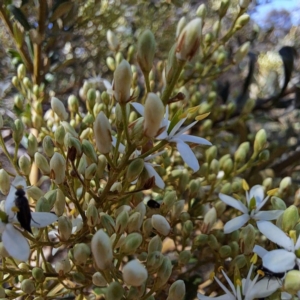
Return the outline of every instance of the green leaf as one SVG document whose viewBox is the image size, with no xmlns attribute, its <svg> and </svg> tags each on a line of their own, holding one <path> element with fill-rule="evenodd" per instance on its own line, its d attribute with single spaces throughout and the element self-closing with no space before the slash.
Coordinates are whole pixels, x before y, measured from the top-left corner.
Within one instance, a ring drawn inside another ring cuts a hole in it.
<svg viewBox="0 0 300 300">
<path fill-rule="evenodd" d="M 28 23 L 27 19 L 23 13 L 20 9 L 13 5 L 8 5 L 7 8 L 13 16 L 15 19 L 17 21 L 23 26 L 26 31 L 29 31 L 31 28 L 30 24 Z"/>
</svg>

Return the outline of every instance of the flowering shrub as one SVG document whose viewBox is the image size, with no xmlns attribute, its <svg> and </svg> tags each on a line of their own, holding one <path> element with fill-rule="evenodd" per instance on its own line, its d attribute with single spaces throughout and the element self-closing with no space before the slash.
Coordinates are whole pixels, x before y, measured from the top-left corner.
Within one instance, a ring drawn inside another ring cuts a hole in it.
<svg viewBox="0 0 300 300">
<path fill-rule="evenodd" d="M 196 84 L 199 76 L 203 81 L 218 77 L 232 66 L 239 63 L 247 56 L 250 44 L 246 43 L 234 52 L 234 58 L 228 63 L 225 50 L 231 38 L 249 22 L 249 16 L 245 13 L 250 1 L 239 1 L 232 23 L 228 29 L 220 28 L 231 2 L 223 0 L 218 11 L 218 20 L 213 27 L 206 27 L 206 6 L 202 4 L 189 22 L 182 18 L 178 24 L 176 38 L 165 63 L 155 61 L 156 41 L 150 29 L 140 33 L 136 49 L 136 63 L 117 52 L 118 41 L 111 30 L 106 33 L 109 45 L 116 53 L 114 60 L 107 61 L 113 71 L 113 83 L 101 77 L 94 79 L 104 84 L 105 89 L 98 89 L 93 80 L 86 81 L 80 89 L 80 98 L 69 94 L 67 104 L 50 92 L 33 75 L 33 82 L 26 76 L 30 71 L 21 63 L 12 81 L 21 96 L 15 99 L 16 117 L 11 125 L 0 115 L 0 147 L 10 164 L 0 169 L 0 189 L 5 198 L 0 207 L 0 231 L 1 281 L 0 298 L 15 299 L 22 297 L 28 299 L 166 299 L 170 300 L 215 298 L 222 299 L 253 299 L 279 296 L 284 299 L 300 298 L 299 274 L 299 215 L 296 205 L 287 206 L 282 199 L 290 185 L 289 178 L 282 179 L 278 188 L 268 176 L 262 184 L 253 184 L 251 188 L 243 178 L 246 172 L 268 161 L 270 156 L 266 131 L 261 129 L 246 141 L 234 141 L 234 135 L 226 134 L 226 128 L 241 127 L 254 107 L 252 99 L 237 103 L 218 104 L 215 91 L 210 91 L 203 100 Z M 3 137 L 8 131 L 15 145 L 13 154 Z M 213 122 L 221 115 L 225 123 L 224 128 L 213 128 Z M 233 125 L 226 121 L 232 115 L 238 118 Z M 36 36 L 34 46 L 40 45 Z M 189 85 L 195 79 L 196 85 Z"/>
</svg>

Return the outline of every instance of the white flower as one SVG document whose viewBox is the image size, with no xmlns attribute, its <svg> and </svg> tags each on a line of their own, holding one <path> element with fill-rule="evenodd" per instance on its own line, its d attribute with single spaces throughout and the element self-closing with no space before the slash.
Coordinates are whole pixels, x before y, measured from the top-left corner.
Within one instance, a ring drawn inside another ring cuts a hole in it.
<svg viewBox="0 0 300 300">
<path fill-rule="evenodd" d="M 256 253 L 262 258 L 263 266 L 271 271 L 276 273 L 285 272 L 294 268 L 296 264 L 300 267 L 300 258 L 297 258 L 295 252 L 299 252 L 300 246 L 300 235 L 296 242 L 275 225 L 273 223 L 265 221 L 260 221 L 256 223 L 260 232 L 266 236 L 269 240 L 285 249 L 278 249 L 270 251 L 266 250 L 260 246 L 256 245 L 253 250 Z"/>
<path fill-rule="evenodd" d="M 219 279 L 215 277 L 215 279 L 220 286 L 226 294 L 214 298 L 205 296 L 198 293 L 198 300 L 208 300 L 212 299 L 225 300 L 250 300 L 258 298 L 263 298 L 267 297 L 275 292 L 281 286 L 281 282 L 276 279 L 278 278 L 268 278 L 266 277 L 261 280 L 257 282 L 259 276 L 258 273 L 252 281 L 250 278 L 253 269 L 253 265 L 251 265 L 246 279 L 242 279 L 242 288 L 238 283 L 236 288 L 232 282 L 223 270 L 222 271 L 223 274 L 231 289 L 231 291 L 226 288 Z"/>
<path fill-rule="evenodd" d="M 176 143 L 176 147 L 182 158 L 187 165 L 192 168 L 194 172 L 198 171 L 200 167 L 197 159 L 190 147 L 186 142 L 189 142 L 201 145 L 208 145 L 208 146 L 212 145 L 210 142 L 203 138 L 186 134 L 183 134 L 187 131 L 197 123 L 198 121 L 193 122 L 187 126 L 180 129 L 183 123 L 186 121 L 187 117 L 180 119 L 176 124 L 172 124 L 172 122 L 168 120 L 168 105 L 166 108 L 166 113 L 160 127 L 165 129 L 160 135 L 155 138 L 162 140 L 166 140 L 170 143 Z M 142 104 L 136 103 L 131 103 L 134 108 L 143 116 L 144 114 L 144 108 Z"/>
<path fill-rule="evenodd" d="M 4 212 L 1 213 L 0 228 L 0 232 L 2 235 L 2 241 L 5 248 L 10 255 L 15 258 L 22 261 L 26 261 L 28 259 L 30 252 L 30 248 L 28 243 L 26 239 L 19 230 L 16 229 L 13 224 L 18 222 L 16 216 L 15 209 L 16 187 L 26 188 L 26 183 L 24 178 L 20 176 L 16 176 L 12 183 L 10 190 L 5 202 L 5 212 L 6 216 L 4 218 Z M 43 212 L 32 212 L 31 214 L 32 218 L 30 226 L 40 228 L 44 227 L 56 221 L 57 217 L 55 214 Z"/>
<path fill-rule="evenodd" d="M 242 215 L 235 218 L 227 222 L 224 227 L 224 233 L 228 234 L 240 228 L 250 220 L 248 219 L 253 219 L 257 221 L 262 220 L 273 220 L 278 218 L 283 212 L 283 210 L 279 210 L 261 211 L 260 210 L 265 204 L 269 198 L 269 196 L 264 198 L 264 191 L 263 186 L 259 185 L 254 185 L 250 190 L 250 192 L 246 191 L 247 206 L 242 203 L 242 202 L 222 193 L 219 194 L 219 198 L 226 204 L 235 208 L 243 213 Z"/>
</svg>

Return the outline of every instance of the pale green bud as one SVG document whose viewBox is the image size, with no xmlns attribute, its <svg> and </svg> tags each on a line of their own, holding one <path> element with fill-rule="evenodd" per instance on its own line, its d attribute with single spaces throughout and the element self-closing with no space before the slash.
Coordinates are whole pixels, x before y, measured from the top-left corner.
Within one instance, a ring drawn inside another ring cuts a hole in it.
<svg viewBox="0 0 300 300">
<path fill-rule="evenodd" d="M 219 244 L 215 236 L 211 234 L 208 236 L 208 240 L 207 243 L 211 249 L 218 251 L 219 249 Z"/>
<path fill-rule="evenodd" d="M 247 154 L 250 148 L 250 143 L 248 142 L 244 142 L 239 146 L 234 155 L 235 161 L 239 163 L 241 163 L 245 161 Z"/>
<path fill-rule="evenodd" d="M 126 60 L 123 60 L 118 66 L 115 71 L 114 74 L 114 81 L 113 85 L 114 95 L 115 99 L 120 103 L 125 103 L 129 101 L 130 97 L 130 90 L 132 82 L 132 73 L 130 65 Z"/>
<path fill-rule="evenodd" d="M 111 71 L 115 71 L 116 67 L 116 64 L 114 58 L 110 57 L 107 57 L 106 59 L 106 63 L 108 67 Z"/>
<path fill-rule="evenodd" d="M 97 171 L 97 165 L 94 163 L 91 164 L 91 165 L 87 167 L 85 171 L 85 175 L 84 175 L 86 180 L 92 180 L 94 178 Z"/>
<path fill-rule="evenodd" d="M 24 279 L 21 283 L 21 290 L 25 293 L 29 295 L 35 292 L 35 286 L 33 280 L 29 279 Z"/>
<path fill-rule="evenodd" d="M 130 233 L 125 239 L 123 244 L 120 249 L 120 253 L 121 253 L 124 255 L 130 255 L 135 254 L 137 249 L 139 248 L 142 243 L 143 239 L 142 235 L 138 233 Z"/>
<path fill-rule="evenodd" d="M 36 281 L 42 283 L 40 282 L 44 282 L 45 278 L 44 272 L 42 268 L 36 267 L 35 266 L 32 270 L 32 275 L 33 277 Z"/>
<path fill-rule="evenodd" d="M 220 167 L 219 165 L 219 161 L 215 159 L 213 159 L 210 165 L 210 169 L 209 167 L 210 173 L 217 175 L 219 171 Z"/>
<path fill-rule="evenodd" d="M 248 7 L 250 4 L 252 0 L 239 0 L 239 6 L 243 9 L 249 8 Z"/>
<path fill-rule="evenodd" d="M 20 169 L 24 175 L 29 175 L 31 170 L 31 162 L 27 156 L 26 155 L 22 155 L 19 159 L 18 162 L 18 166 L 19 164 Z"/>
<path fill-rule="evenodd" d="M 104 287 L 107 286 L 107 283 L 105 279 L 101 273 L 99 272 L 97 272 L 93 274 L 92 279 L 93 284 L 100 287 Z"/>
<path fill-rule="evenodd" d="M 250 16 L 248 14 L 244 14 L 242 15 L 238 18 L 234 27 L 234 30 L 238 30 L 245 26 L 249 21 L 250 20 Z"/>
<path fill-rule="evenodd" d="M 269 160 L 270 156 L 270 151 L 266 149 L 264 150 L 262 150 L 259 154 L 258 158 L 260 162 L 264 162 Z"/>
<path fill-rule="evenodd" d="M 171 191 L 166 193 L 165 197 L 164 197 L 160 208 L 162 213 L 165 215 L 166 214 L 170 211 L 174 204 L 177 200 L 176 192 L 175 191 Z"/>
<path fill-rule="evenodd" d="M 210 164 L 213 159 L 216 159 L 217 155 L 217 148 L 216 146 L 212 146 L 206 150 L 205 153 L 207 162 Z"/>
<path fill-rule="evenodd" d="M 222 19 L 226 14 L 230 4 L 230 0 L 222 0 L 221 5 L 220 3 L 219 14 L 219 18 Z"/>
<path fill-rule="evenodd" d="M 279 185 L 279 192 L 280 194 L 285 193 L 289 191 L 292 185 L 292 178 L 288 176 L 286 177 L 284 177 L 281 181 Z"/>
<path fill-rule="evenodd" d="M 100 214 L 100 222 L 101 224 L 104 228 L 108 234 L 109 235 L 111 236 L 115 231 L 115 222 L 113 218 L 109 215 L 102 212 Z"/>
<path fill-rule="evenodd" d="M 61 189 L 57 189 L 56 198 L 56 200 L 54 204 L 54 211 L 57 216 L 61 216 L 64 212 L 65 207 L 66 203 L 65 196 Z"/>
<path fill-rule="evenodd" d="M 238 255 L 234 257 L 235 258 L 231 261 L 231 265 L 234 266 L 235 266 L 239 269 L 240 269 L 244 268 L 247 264 L 248 258 L 246 261 L 245 255 L 241 254 L 243 255 Z"/>
<path fill-rule="evenodd" d="M 58 230 L 60 235 L 60 239 L 63 241 L 68 241 L 72 233 L 72 224 L 69 218 L 65 216 L 60 216 L 58 219 Z"/>
<path fill-rule="evenodd" d="M 267 138 L 266 131 L 264 129 L 260 129 L 257 133 L 255 137 L 254 144 L 254 152 L 258 154 L 259 152 L 263 150 L 267 142 Z"/>
<path fill-rule="evenodd" d="M 231 183 L 227 182 L 227 184 L 226 182 L 222 188 L 221 188 L 220 192 L 224 194 L 231 194 L 232 190 L 232 188 Z"/>
<path fill-rule="evenodd" d="M 80 159 L 79 164 L 77 169 L 79 174 L 83 175 L 84 173 L 85 175 L 85 171 L 87 167 L 88 166 L 87 161 L 86 155 L 83 154 Z"/>
<path fill-rule="evenodd" d="M 167 220 L 163 216 L 156 214 L 154 215 L 152 215 L 152 225 L 155 230 L 160 234 L 164 236 L 167 236 L 170 232 L 171 228 L 170 225 Z"/>
<path fill-rule="evenodd" d="M 40 170 L 43 174 L 48 175 L 50 172 L 50 168 L 49 164 L 47 160 L 43 155 L 38 152 L 36 152 L 34 156 L 34 159 L 35 163 Z"/>
<path fill-rule="evenodd" d="M 205 215 L 204 218 L 203 222 L 205 223 L 207 227 L 207 231 L 205 232 L 210 232 L 210 231 L 215 224 L 217 220 L 217 213 L 215 207 L 213 207 L 209 209 Z"/>
<path fill-rule="evenodd" d="M 205 4 L 204 3 L 200 5 L 197 10 L 196 13 L 197 16 L 203 19 L 206 17 L 207 13 L 207 9 Z"/>
<path fill-rule="evenodd" d="M 24 77 L 22 81 L 23 81 L 23 86 L 24 84 L 25 88 L 30 89 L 28 90 L 32 89 L 32 84 L 29 78 L 28 77 Z"/>
<path fill-rule="evenodd" d="M 77 97 L 73 95 L 70 95 L 68 98 L 68 109 L 70 112 L 77 113 L 78 111 L 79 106 L 79 102 Z"/>
<path fill-rule="evenodd" d="M 128 285 L 135 286 L 140 286 L 145 282 L 148 277 L 148 273 L 146 269 L 138 260 L 135 259 L 130 261 L 123 267 L 123 278 L 124 282 Z"/>
<path fill-rule="evenodd" d="M 182 230 L 182 233 L 184 237 L 185 238 L 191 237 L 190 236 L 193 230 L 193 224 L 191 220 L 188 220 L 184 222 Z"/>
<path fill-rule="evenodd" d="M 223 170 L 226 175 L 232 174 L 231 173 L 233 169 L 233 165 L 234 166 L 233 162 L 231 158 L 229 158 L 224 162 L 223 166 Z"/>
<path fill-rule="evenodd" d="M 119 248 L 124 244 L 125 238 L 126 237 L 124 233 L 122 234 L 121 235 L 118 240 L 116 244 L 115 243 L 116 237 L 117 239 L 117 234 L 115 233 L 113 234 L 112 234 L 110 238 L 111 242 L 111 243 L 114 247 L 114 249 L 118 249 Z"/>
<path fill-rule="evenodd" d="M 172 272 L 172 265 L 171 261 L 169 257 L 165 256 L 162 264 L 157 273 L 157 277 L 155 281 L 154 286 L 156 288 L 158 288 L 164 285 L 169 279 Z"/>
<path fill-rule="evenodd" d="M 226 209 L 226 203 L 225 203 L 222 201 L 217 201 L 215 204 L 215 208 L 217 216 L 219 219 L 222 216 Z"/>
<path fill-rule="evenodd" d="M 63 103 L 57 98 L 56 97 L 52 97 L 51 102 L 51 107 L 54 112 L 59 118 L 59 119 L 63 121 L 67 119 L 68 118 L 68 114 L 65 108 Z"/>
<path fill-rule="evenodd" d="M 66 132 L 64 127 L 60 125 L 59 125 L 54 133 L 55 140 L 56 144 L 61 145 L 65 144 L 64 143 L 64 140 Z"/>
<path fill-rule="evenodd" d="M 241 62 L 247 55 L 249 51 L 250 45 L 251 45 L 249 41 L 245 43 L 241 46 L 239 48 L 235 54 L 234 55 L 234 62 L 237 64 Z"/>
<path fill-rule="evenodd" d="M 271 199 L 271 201 L 273 209 L 281 210 L 285 210 L 286 208 L 286 204 L 281 198 L 274 196 Z"/>
<path fill-rule="evenodd" d="M 186 266 L 190 260 L 192 256 L 191 251 L 187 250 L 184 250 L 180 252 L 178 259 L 178 263 L 183 266 Z"/>
<path fill-rule="evenodd" d="M 184 208 L 185 202 L 184 200 L 180 200 L 176 202 L 175 202 L 172 208 L 171 213 L 172 219 L 177 219 L 183 210 Z"/>
<path fill-rule="evenodd" d="M 122 299 L 125 292 L 122 286 L 119 282 L 115 281 L 113 282 L 111 282 L 107 288 L 106 292 L 106 296 L 105 299 L 110 300 L 120 300 Z"/>
<path fill-rule="evenodd" d="M 95 262 L 97 266 L 100 270 L 106 270 L 110 268 L 112 264 L 113 256 L 113 252 L 111 242 L 109 236 L 101 229 L 94 234 L 94 235 L 91 242 L 91 248 Z"/>
<path fill-rule="evenodd" d="M 20 95 L 16 95 L 14 98 L 14 106 L 20 110 L 22 110 L 23 112 L 24 106 L 24 97 Z"/>
<path fill-rule="evenodd" d="M 73 137 L 78 138 L 78 134 L 75 130 L 70 124 L 71 123 L 69 123 L 65 121 L 62 121 L 60 122 L 61 124 L 64 128 L 66 133 L 70 133 Z"/>
<path fill-rule="evenodd" d="M 19 80 L 22 80 L 26 75 L 26 69 L 24 65 L 25 64 L 20 64 L 17 69 L 17 76 Z"/>
<path fill-rule="evenodd" d="M 178 37 L 185 26 L 186 26 L 187 22 L 186 17 L 183 16 L 179 21 L 176 28 L 176 38 Z"/>
<path fill-rule="evenodd" d="M 145 237 L 149 237 L 152 233 L 153 228 L 152 226 L 152 222 L 151 218 L 146 219 L 143 223 L 143 229 L 142 227 L 143 234 Z"/>
<path fill-rule="evenodd" d="M 131 182 L 137 179 L 143 170 L 144 168 L 144 160 L 141 158 L 137 158 L 132 161 L 128 167 L 126 174 L 126 180 L 129 182 Z"/>
<path fill-rule="evenodd" d="M 14 123 L 13 134 L 12 134 L 14 142 L 18 145 L 19 145 L 23 137 L 24 131 L 24 126 L 21 120 L 20 119 L 16 119 Z"/>
<path fill-rule="evenodd" d="M 116 53 L 116 57 L 115 55 L 117 65 L 119 65 L 124 59 L 124 55 L 123 57 L 122 51 L 121 53 L 120 51 Z"/>
<path fill-rule="evenodd" d="M 108 30 L 106 34 L 106 37 L 108 42 L 109 48 L 113 51 L 117 51 L 119 47 L 119 43 L 116 35 L 113 31 L 109 30 Z"/>
<path fill-rule="evenodd" d="M 52 157 L 54 153 L 54 144 L 50 136 L 48 136 L 48 135 L 44 137 L 43 142 L 43 150 L 45 154 L 49 157 Z"/>
<path fill-rule="evenodd" d="M 110 191 L 112 192 L 116 192 L 121 193 L 122 189 L 122 183 L 120 182 L 116 182 L 111 186 Z"/>
<path fill-rule="evenodd" d="M 217 55 L 216 63 L 218 67 L 219 65 L 219 67 L 223 65 L 226 59 L 226 57 L 227 57 L 225 52 L 223 51 L 221 52 Z"/>
<path fill-rule="evenodd" d="M 141 224 L 141 214 L 138 212 L 134 212 L 134 213 L 130 215 L 128 222 L 127 231 L 129 233 L 134 232 L 138 232 L 140 230 Z"/>
<path fill-rule="evenodd" d="M 137 60 L 141 69 L 144 73 L 148 73 L 151 71 L 153 64 L 154 56 L 156 48 L 156 45 L 154 36 L 152 32 L 148 29 L 147 29 L 140 35 L 138 39 L 137 54 Z"/>
<path fill-rule="evenodd" d="M 156 94 L 152 93 L 148 93 L 145 104 L 144 117 L 144 134 L 148 137 L 152 138 L 156 136 L 157 135 L 160 128 L 161 121 L 163 120 L 164 114 L 164 106 L 161 100 Z"/>
<path fill-rule="evenodd" d="M 13 76 L 12 79 L 12 84 L 16 87 L 18 87 L 19 81 L 17 77 L 18 76 Z"/>
<path fill-rule="evenodd" d="M 96 226 L 99 222 L 99 214 L 97 209 L 93 201 L 91 201 L 88 206 L 86 211 L 86 215 L 87 221 L 88 226 L 92 227 Z"/>
<path fill-rule="evenodd" d="M 36 186 L 32 186 L 26 189 L 27 196 L 35 200 L 36 201 L 45 195 L 45 194 L 41 189 Z"/>
<path fill-rule="evenodd" d="M 53 179 L 56 184 L 60 184 L 64 182 L 66 169 L 66 163 L 65 159 L 60 153 L 56 152 L 55 152 L 50 161 L 51 178 Z"/>
<path fill-rule="evenodd" d="M 180 60 L 187 61 L 185 60 L 190 60 L 194 57 L 197 52 L 201 42 L 202 28 L 202 19 L 198 17 L 188 23 L 181 32 L 178 38 L 177 42 L 176 53 L 176 57 Z"/>
<path fill-rule="evenodd" d="M 116 220 L 116 224 L 115 231 L 119 234 L 124 232 L 126 228 L 128 223 L 129 217 L 128 211 L 124 210 L 117 216 Z"/>
<path fill-rule="evenodd" d="M 157 235 L 151 239 L 148 245 L 148 254 L 152 253 L 153 252 L 157 251 L 161 252 L 162 250 L 162 241 L 159 235 Z"/>
<path fill-rule="evenodd" d="M 88 110 L 90 111 L 88 112 L 92 112 L 96 101 L 96 90 L 94 88 L 90 88 L 87 93 L 87 99 L 86 101 Z"/>
<path fill-rule="evenodd" d="M 89 159 L 94 163 L 97 163 L 98 160 L 97 155 L 93 146 L 88 140 L 84 139 L 83 141 L 82 139 L 82 149 L 84 153 L 87 157 Z"/>
<path fill-rule="evenodd" d="M 71 263 L 69 259 L 67 258 L 61 260 L 56 262 L 55 265 L 55 270 L 58 274 L 63 275 L 69 273 L 71 270 Z"/>
<path fill-rule="evenodd" d="M 10 187 L 11 187 L 8 173 L 3 169 L 0 169 L 0 190 L 3 195 L 7 195 L 9 193 Z"/>
<path fill-rule="evenodd" d="M 76 262 L 76 264 L 82 265 L 85 264 L 91 253 L 90 249 L 88 245 L 83 243 L 79 243 L 81 244 L 75 244 L 74 248 L 73 249 L 73 255 Z"/>
<path fill-rule="evenodd" d="M 177 48 L 176 42 L 172 47 L 170 51 L 169 50 L 168 59 L 166 65 L 165 72 L 166 82 L 169 83 L 171 82 L 174 74 L 174 70 L 175 70 L 177 65 L 178 65 L 177 59 L 175 53 L 176 55 L 176 46 Z"/>
<path fill-rule="evenodd" d="M 183 280 L 178 280 L 174 282 L 170 287 L 167 300 L 183 300 L 185 296 L 186 291 L 185 284 Z"/>
<path fill-rule="evenodd" d="M 111 126 L 105 114 L 101 111 L 96 118 L 94 125 L 94 131 L 96 143 L 96 145 L 100 153 L 105 154 L 109 153 L 111 151 L 112 147 Z"/>
<path fill-rule="evenodd" d="M 297 293 L 300 289 L 300 271 L 296 270 L 290 270 L 292 271 L 287 272 L 285 277 L 284 284 L 284 290 L 289 293 L 293 295 L 293 294 L 297 294 Z"/>
<path fill-rule="evenodd" d="M 283 212 L 282 219 L 282 225 L 281 227 L 283 231 L 288 233 L 290 230 L 294 229 L 295 226 L 299 219 L 299 215 L 297 207 L 293 205 L 291 205 Z"/>
<path fill-rule="evenodd" d="M 100 155 L 99 157 L 98 155 L 97 173 L 97 174 L 99 178 L 103 178 L 105 169 L 107 164 L 107 161 L 104 155 Z"/>
<path fill-rule="evenodd" d="M 146 263 L 146 267 L 149 273 L 152 274 L 156 272 L 161 265 L 163 261 L 164 257 L 162 253 L 158 251 L 155 251 L 150 253 L 149 252 Z"/>
<path fill-rule="evenodd" d="M 242 228 L 240 232 L 240 239 L 243 244 L 242 243 L 241 250 L 245 255 L 249 255 L 253 252 L 253 248 L 255 243 L 255 231 L 254 227 L 250 224 L 248 224 L 248 225 Z"/>
<path fill-rule="evenodd" d="M 190 194 L 191 198 L 194 198 L 196 196 L 199 191 L 200 187 L 200 182 L 197 180 L 192 179 L 189 184 L 189 196 Z"/>
</svg>

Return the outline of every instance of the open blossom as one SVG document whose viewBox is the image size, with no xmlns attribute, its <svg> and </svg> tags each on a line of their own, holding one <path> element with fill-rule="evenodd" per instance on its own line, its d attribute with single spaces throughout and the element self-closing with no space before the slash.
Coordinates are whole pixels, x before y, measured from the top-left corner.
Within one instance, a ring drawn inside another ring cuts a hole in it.
<svg viewBox="0 0 300 300">
<path fill-rule="evenodd" d="M 26 239 L 19 230 L 15 228 L 13 224 L 19 223 L 17 219 L 15 211 L 16 211 L 15 203 L 16 195 L 16 187 L 22 188 L 26 188 L 26 183 L 24 178 L 20 176 L 16 176 L 12 183 L 9 193 L 5 201 L 5 212 L 1 212 L 0 228 L 0 232 L 2 235 L 2 241 L 5 248 L 10 255 L 15 258 L 19 260 L 24 261 L 28 259 L 30 252 L 30 248 L 28 243 Z M 32 212 L 31 214 L 32 218 L 30 226 L 32 227 L 41 228 L 45 227 L 57 220 L 57 216 L 55 214 L 44 212 Z"/>
<path fill-rule="evenodd" d="M 278 218 L 283 212 L 283 210 L 260 211 L 261 209 L 269 199 L 269 196 L 264 198 L 264 187 L 260 185 L 256 185 L 251 188 L 249 192 L 246 190 L 246 202 L 247 206 L 242 203 L 242 202 L 222 193 L 219 194 L 219 198 L 226 204 L 235 208 L 243 213 L 242 215 L 235 218 L 227 222 L 224 227 L 224 233 L 228 234 L 240 228 L 245 224 L 251 219 L 253 219 L 257 221 L 262 220 L 273 220 Z"/>
</svg>

